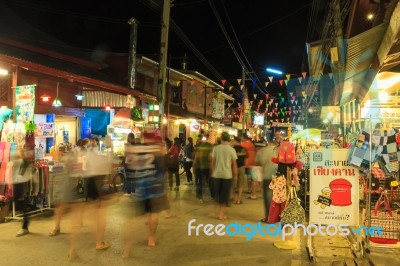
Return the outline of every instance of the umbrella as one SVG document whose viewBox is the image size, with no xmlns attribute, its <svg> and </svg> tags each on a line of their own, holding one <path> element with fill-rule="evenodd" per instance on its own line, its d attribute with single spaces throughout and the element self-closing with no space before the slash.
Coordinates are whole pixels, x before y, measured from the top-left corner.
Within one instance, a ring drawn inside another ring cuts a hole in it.
<svg viewBox="0 0 400 266">
<path fill-rule="evenodd" d="M 321 138 L 321 132 L 322 130 L 314 128 L 310 128 L 308 129 L 302 130 L 292 135 L 292 139 L 297 140 L 295 139 L 308 140 L 320 140 Z"/>
</svg>

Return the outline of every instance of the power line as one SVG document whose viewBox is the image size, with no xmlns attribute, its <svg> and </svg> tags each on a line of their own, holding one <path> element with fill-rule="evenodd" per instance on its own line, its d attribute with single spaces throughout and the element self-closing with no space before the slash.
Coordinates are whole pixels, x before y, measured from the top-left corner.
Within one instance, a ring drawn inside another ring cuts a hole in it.
<svg viewBox="0 0 400 266">
<path fill-rule="evenodd" d="M 311 4 L 312 3 L 309 3 L 292 12 L 282 17 L 259 28 L 254 30 L 251 32 L 239 37 L 239 39 L 243 39 L 248 37 L 271 26 L 276 24 L 297 13 Z M 203 51 L 204 54 L 207 53 L 217 50 L 227 45 L 225 44 L 221 44 L 217 46 L 216 46 L 205 51 Z"/>
</svg>

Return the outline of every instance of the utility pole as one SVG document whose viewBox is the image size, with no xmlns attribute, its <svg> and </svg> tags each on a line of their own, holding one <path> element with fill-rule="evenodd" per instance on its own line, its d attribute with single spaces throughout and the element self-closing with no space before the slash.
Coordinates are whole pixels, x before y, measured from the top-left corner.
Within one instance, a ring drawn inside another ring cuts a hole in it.
<svg viewBox="0 0 400 266">
<path fill-rule="evenodd" d="M 170 0 L 164 0 L 163 7 L 163 11 L 161 21 L 161 30 L 160 53 L 159 73 L 158 78 L 158 100 L 160 104 L 160 116 L 161 114 L 160 130 L 163 134 L 165 125 L 162 122 L 164 115 L 167 103 L 166 90 L 166 82 L 167 84 L 166 73 L 167 60 L 168 46 L 169 24 L 170 16 Z"/>
</svg>

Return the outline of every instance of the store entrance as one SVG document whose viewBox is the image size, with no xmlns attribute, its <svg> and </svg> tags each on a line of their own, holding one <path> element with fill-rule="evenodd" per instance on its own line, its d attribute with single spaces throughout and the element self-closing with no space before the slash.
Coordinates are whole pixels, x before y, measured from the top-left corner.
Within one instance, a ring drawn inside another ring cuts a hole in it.
<svg viewBox="0 0 400 266">
<path fill-rule="evenodd" d="M 185 145 L 186 141 L 186 125 L 184 124 L 180 124 L 179 127 L 179 132 L 178 136 L 180 140 L 181 144 L 181 145 Z"/>
</svg>

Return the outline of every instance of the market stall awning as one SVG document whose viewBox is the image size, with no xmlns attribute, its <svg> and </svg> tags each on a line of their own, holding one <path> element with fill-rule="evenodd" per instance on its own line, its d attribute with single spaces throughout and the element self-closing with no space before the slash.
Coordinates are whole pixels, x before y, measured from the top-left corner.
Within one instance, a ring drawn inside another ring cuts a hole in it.
<svg viewBox="0 0 400 266">
<path fill-rule="evenodd" d="M 297 140 L 312 140 L 316 141 L 321 139 L 321 135 L 322 129 L 310 128 L 309 129 L 301 130 L 301 131 L 297 133 L 292 135 L 292 139 Z"/>
</svg>

